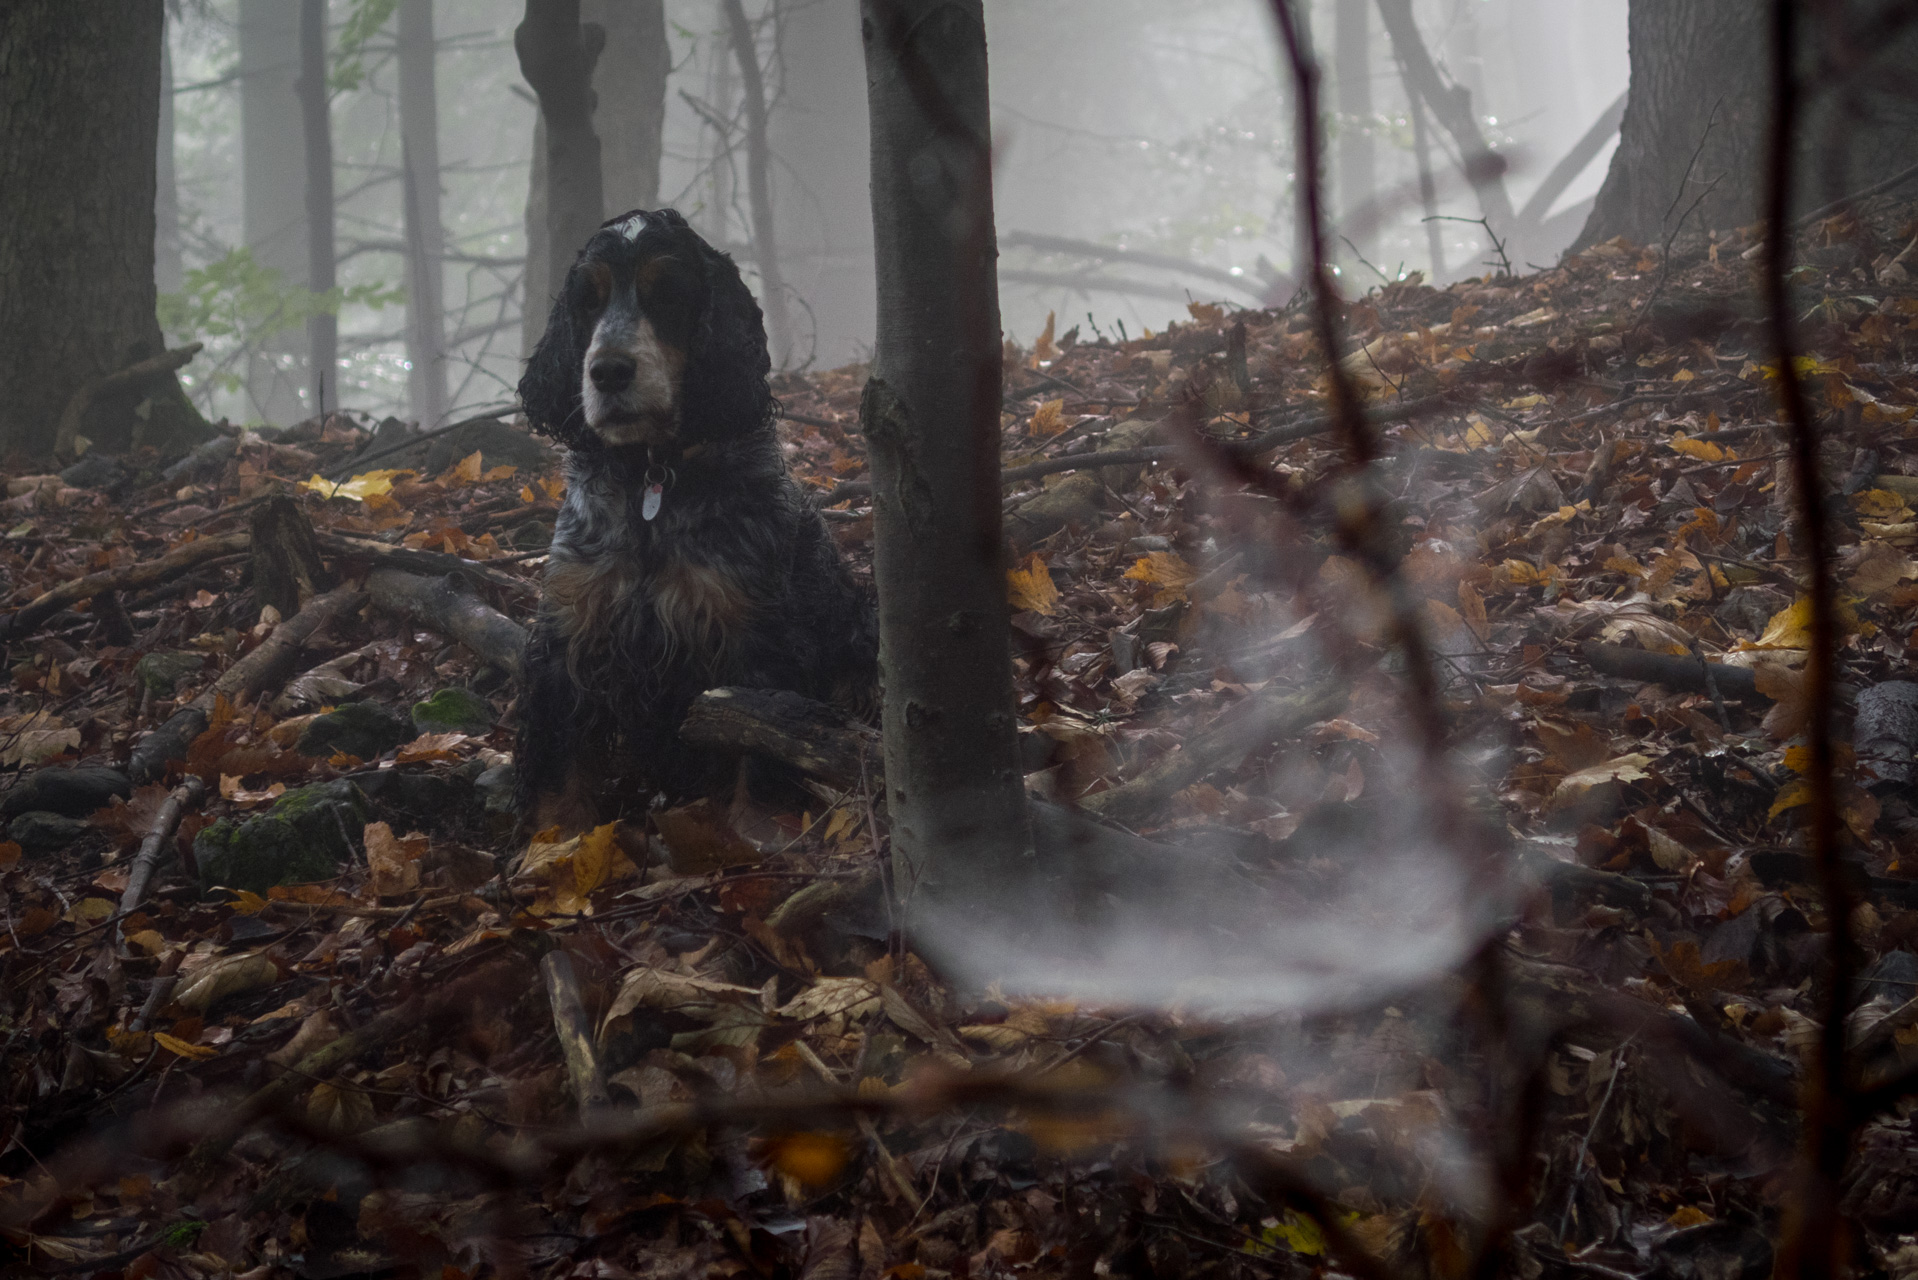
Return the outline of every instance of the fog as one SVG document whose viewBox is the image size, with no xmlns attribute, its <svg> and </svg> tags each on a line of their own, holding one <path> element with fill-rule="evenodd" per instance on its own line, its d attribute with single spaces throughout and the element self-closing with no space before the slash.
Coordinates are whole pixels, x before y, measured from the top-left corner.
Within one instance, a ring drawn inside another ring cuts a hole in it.
<svg viewBox="0 0 1918 1280">
<path fill-rule="evenodd" d="M 1008 336 L 1030 344 L 1046 323 L 1132 337 L 1183 317 L 1188 299 L 1255 306 L 1288 300 L 1296 257 L 1294 130 L 1289 87 L 1265 0 L 988 0 L 1003 320 Z M 796 330 L 788 367 L 832 368 L 870 355 L 873 319 L 863 66 L 855 0 L 783 0 L 750 5 L 767 74 L 776 226 Z M 525 340 L 526 205 L 536 112 L 512 51 L 515 0 L 465 0 L 435 5 L 450 413 L 510 403 Z M 1414 11 L 1435 61 L 1467 91 L 1482 130 L 1511 166 L 1507 181 L 1516 208 L 1626 88 L 1625 0 L 1419 0 Z M 400 289 L 405 278 L 396 61 L 390 31 L 375 30 L 356 50 L 354 24 L 380 4 L 337 0 L 330 7 L 341 309 L 343 407 L 410 418 Z M 1423 222 L 1413 124 L 1392 46 L 1369 11 L 1362 113 L 1336 76 L 1337 4 L 1314 0 L 1308 23 L 1327 78 L 1324 99 L 1341 277 L 1352 295 L 1413 270 L 1448 279 L 1484 272 L 1495 259 L 1483 229 L 1467 221 Z M 268 201 L 298 210 L 287 181 L 256 182 L 248 221 L 243 84 L 275 69 L 240 65 L 240 0 L 207 0 L 178 7 L 170 24 L 181 267 L 206 269 L 246 245 L 289 286 L 305 283 L 299 236 L 261 226 Z M 671 55 L 659 196 L 732 251 L 759 284 L 746 191 L 737 68 L 714 0 L 668 0 Z M 202 278 L 202 296 L 237 313 L 187 378 L 202 407 L 238 422 L 275 422 L 311 411 L 297 324 L 272 333 L 271 300 L 245 304 Z M 1608 140 L 1552 205 L 1558 216 L 1513 266 L 1547 265 L 1578 230 L 1614 144 Z M 1426 122 L 1439 215 L 1471 220 L 1481 215 L 1442 130 Z M 1371 181 L 1341 172 L 1353 139 L 1370 141 Z M 162 292 L 182 288 L 170 269 L 162 220 Z M 268 141 L 254 163 L 272 165 L 288 148 Z M 632 144 L 602 128 L 603 153 Z M 285 153 L 286 174 L 298 181 L 298 155 Z M 619 69 L 602 62 L 597 85 Z"/>
</svg>

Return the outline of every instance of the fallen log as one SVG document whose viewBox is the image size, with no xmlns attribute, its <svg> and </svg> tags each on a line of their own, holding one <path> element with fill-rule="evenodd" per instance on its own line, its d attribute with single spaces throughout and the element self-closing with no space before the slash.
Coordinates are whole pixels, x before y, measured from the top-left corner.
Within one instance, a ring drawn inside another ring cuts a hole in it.
<svg viewBox="0 0 1918 1280">
<path fill-rule="evenodd" d="M 83 576 L 50 589 L 16 610 L 0 627 L 0 643 L 24 637 L 61 610 L 100 593 L 146 587 L 168 579 L 212 559 L 246 551 L 250 542 L 250 532 L 235 532 L 191 541 L 155 559 Z"/>
<path fill-rule="evenodd" d="M 370 565 L 437 577 L 458 574 L 519 595 L 536 598 L 539 593 L 538 583 L 501 572 L 487 564 L 447 553 L 412 549 L 333 531 L 319 533 L 317 540 L 321 548 L 330 554 L 365 561 Z"/>
<path fill-rule="evenodd" d="M 70 459 L 80 426 L 93 404 L 102 397 L 136 389 L 148 382 L 170 375 L 193 359 L 203 348 L 203 343 L 195 342 L 141 361 L 85 384 L 69 398 L 57 426 L 54 452 L 61 457 Z"/>
<path fill-rule="evenodd" d="M 702 693 L 693 703 L 679 732 L 683 740 L 695 746 L 735 751 L 755 751 L 785 762 L 842 791 L 857 784 L 863 775 L 876 777 L 881 770 L 878 732 L 823 704 L 790 691 L 742 688 L 719 688 Z"/>
<path fill-rule="evenodd" d="M 246 701 L 288 677 L 301 648 L 323 627 L 341 613 L 358 607 L 366 598 L 361 590 L 348 586 L 311 598 L 299 612 L 279 625 L 265 641 L 233 665 L 196 698 L 176 711 L 161 727 L 144 737 L 133 751 L 127 772 L 136 785 L 144 785 L 163 776 L 170 761 L 183 758 L 192 742 L 208 727 L 213 709 L 221 697 L 233 704 Z"/>
<path fill-rule="evenodd" d="M 374 606 L 407 618 L 465 646 L 489 664 L 516 675 L 526 639 L 526 629 L 480 600 L 456 574 L 433 578 L 393 569 L 378 569 L 368 576 L 365 584 Z"/>
<path fill-rule="evenodd" d="M 1174 794 L 1209 774 L 1313 723 L 1334 717 L 1345 708 L 1350 692 L 1348 683 L 1336 679 L 1299 691 L 1282 694 L 1264 692 L 1242 702 L 1219 717 L 1212 725 L 1121 786 L 1080 799 L 1078 806 L 1096 818 L 1131 825 L 1151 814 Z"/>
<path fill-rule="evenodd" d="M 1647 683 L 1656 683 L 1675 690 L 1744 701 L 1759 695 L 1755 685 L 1756 673 L 1752 669 L 1708 662 L 1698 656 L 1661 654 L 1599 642 L 1586 642 L 1581 649 L 1589 665 L 1600 674 Z"/>
</svg>

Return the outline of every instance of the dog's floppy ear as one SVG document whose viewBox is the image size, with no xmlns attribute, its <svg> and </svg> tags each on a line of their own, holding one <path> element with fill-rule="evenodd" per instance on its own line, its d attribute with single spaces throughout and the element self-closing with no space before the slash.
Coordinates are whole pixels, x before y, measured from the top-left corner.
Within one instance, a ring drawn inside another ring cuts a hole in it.
<svg viewBox="0 0 1918 1280">
<path fill-rule="evenodd" d="M 768 379 L 770 360 L 761 309 L 730 258 L 688 231 L 689 237 L 698 245 L 706 297 L 683 379 L 684 421 L 707 436 L 734 436 L 757 430 L 770 422 L 774 407 Z"/>
<path fill-rule="evenodd" d="M 530 358 L 517 389 L 531 428 L 573 448 L 580 442 L 584 428 L 581 375 L 584 352 L 569 302 L 569 290 L 563 287 L 551 310 L 545 332 Z"/>
</svg>

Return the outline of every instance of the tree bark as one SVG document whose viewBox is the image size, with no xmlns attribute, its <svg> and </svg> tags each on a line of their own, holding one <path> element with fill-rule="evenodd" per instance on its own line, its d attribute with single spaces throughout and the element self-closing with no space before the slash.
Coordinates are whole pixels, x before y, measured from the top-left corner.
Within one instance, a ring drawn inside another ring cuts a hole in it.
<svg viewBox="0 0 1918 1280">
<path fill-rule="evenodd" d="M 163 294 L 181 292 L 184 278 L 175 147 L 174 76 L 167 30 L 163 30 L 161 45 L 162 64 L 158 143 L 156 148 L 155 255 L 156 290 Z"/>
<path fill-rule="evenodd" d="M 446 386 L 443 283 L 444 236 L 440 210 L 439 130 L 432 0 L 401 0 L 399 7 L 398 73 L 402 142 L 402 174 L 408 274 L 406 345 L 409 364 L 409 407 L 423 429 L 434 429 L 446 415 Z"/>
<path fill-rule="evenodd" d="M 1629 13 L 1631 77 L 1618 146 L 1588 222 L 1572 247 L 1578 249 L 1622 235 L 1636 244 L 1661 244 L 1690 210 L 1689 230 L 1727 229 L 1760 219 L 1766 142 L 1773 92 L 1767 73 L 1767 7 L 1734 0 L 1691 0 L 1687 4 L 1632 2 Z M 1799 59 L 1802 74 L 1814 72 L 1824 53 L 1850 54 L 1840 78 L 1819 78 L 1819 92 L 1798 139 L 1800 182 L 1795 212 L 1819 206 L 1918 161 L 1918 107 L 1909 99 L 1909 70 L 1918 56 L 1918 24 L 1907 24 L 1894 38 L 1870 40 L 1864 4 L 1840 2 L 1807 27 Z"/>
<path fill-rule="evenodd" d="M 1337 0 L 1334 55 L 1338 116 L 1338 145 L 1339 211 L 1342 222 L 1362 218 L 1366 231 L 1354 226 L 1357 250 L 1368 258 L 1375 257 L 1377 217 L 1375 207 L 1377 196 L 1375 149 L 1369 126 L 1373 115 L 1369 13 L 1369 0 Z"/>
<path fill-rule="evenodd" d="M 789 368 L 793 356 L 792 333 L 777 243 L 777 229 L 772 202 L 770 149 L 768 139 L 768 105 L 755 35 L 744 11 L 742 0 L 721 0 L 727 21 L 732 50 L 741 74 L 746 126 L 748 194 L 753 223 L 753 258 L 761 279 L 760 299 L 765 315 L 774 369 Z"/>
<path fill-rule="evenodd" d="M 999 498 L 999 424 L 1002 354 L 997 290 L 985 33 L 981 0 L 861 0 L 872 142 L 871 183 L 878 297 L 877 350 L 861 408 L 874 484 L 875 576 L 879 594 L 885 759 L 896 888 L 907 902 L 945 910 L 990 890 L 1001 872 L 1029 854 L 1030 838 L 1016 739 Z"/>
<path fill-rule="evenodd" d="M 52 447 L 63 409 L 81 388 L 164 351 L 155 311 L 154 229 L 163 18 L 162 0 L 120 0 L 114 4 L 78 6 L 58 0 L 14 0 L 0 7 L 0 283 L 0 450 L 42 456 Z M 124 449 L 138 427 L 149 442 L 168 446 L 201 438 L 206 426 L 169 377 L 155 389 L 147 385 L 93 400 L 81 430 L 98 447 Z"/>
<path fill-rule="evenodd" d="M 296 84 L 299 67 L 299 14 L 286 0 L 239 0 L 239 25 L 244 242 L 259 265 L 279 273 L 285 286 L 308 286 L 307 231 L 302 180 L 303 130 Z M 251 413 L 263 421 L 288 424 L 301 418 L 306 374 L 306 346 L 290 331 L 265 338 L 248 354 L 247 395 Z"/>
<path fill-rule="evenodd" d="M 668 78 L 671 62 L 663 0 L 582 0 L 583 19 L 603 26 L 607 39 L 593 78 L 597 102 L 595 122 L 602 141 L 601 152 L 605 216 L 612 217 L 634 209 L 654 209 L 658 203 Z"/>
<path fill-rule="evenodd" d="M 544 117 L 536 112 L 532 140 L 528 190 L 524 216 L 524 231 L 527 250 L 522 282 L 523 302 L 521 323 L 523 360 L 529 360 L 542 337 L 552 304 L 554 288 L 551 277 L 547 207 L 547 132 Z"/>
<path fill-rule="evenodd" d="M 335 214 L 332 146 L 326 48 L 326 0 L 300 0 L 300 74 L 297 86 L 302 118 L 305 166 L 305 208 L 308 236 L 308 288 L 317 294 L 333 290 L 336 280 Z M 338 342 L 337 315 L 321 310 L 308 320 L 310 374 L 314 396 L 313 413 L 320 416 L 339 407 L 337 384 Z"/>
<path fill-rule="evenodd" d="M 577 254 L 606 218 L 599 141 L 594 129 L 593 70 L 605 43 L 605 30 L 595 24 L 581 24 L 579 0 L 527 0 L 524 19 L 515 31 L 514 43 L 522 73 L 538 97 L 545 134 L 545 218 L 548 240 L 544 247 L 549 291 L 558 289 Z M 529 258 L 543 247 L 528 245 Z"/>
</svg>

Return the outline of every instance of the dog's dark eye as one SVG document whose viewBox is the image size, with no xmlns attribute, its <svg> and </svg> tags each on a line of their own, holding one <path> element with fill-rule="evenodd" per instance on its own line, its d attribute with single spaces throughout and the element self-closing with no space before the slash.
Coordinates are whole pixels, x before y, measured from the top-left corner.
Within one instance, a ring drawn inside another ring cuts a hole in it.
<svg viewBox="0 0 1918 1280">
<path fill-rule="evenodd" d="M 612 283 L 612 270 L 608 264 L 601 262 L 593 262 L 577 275 L 578 303 L 587 310 L 597 310 L 605 306 L 610 296 Z"/>
</svg>

